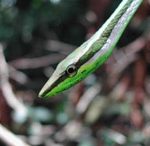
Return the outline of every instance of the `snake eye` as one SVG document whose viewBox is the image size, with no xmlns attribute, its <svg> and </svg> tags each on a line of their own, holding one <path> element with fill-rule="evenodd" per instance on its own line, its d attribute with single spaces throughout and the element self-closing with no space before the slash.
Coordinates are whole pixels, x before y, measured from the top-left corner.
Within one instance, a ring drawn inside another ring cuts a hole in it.
<svg viewBox="0 0 150 146">
<path fill-rule="evenodd" d="M 69 65 L 66 71 L 66 72 L 69 76 L 73 76 L 77 73 L 76 66 L 74 65 L 70 65 L 70 67 Z"/>
</svg>

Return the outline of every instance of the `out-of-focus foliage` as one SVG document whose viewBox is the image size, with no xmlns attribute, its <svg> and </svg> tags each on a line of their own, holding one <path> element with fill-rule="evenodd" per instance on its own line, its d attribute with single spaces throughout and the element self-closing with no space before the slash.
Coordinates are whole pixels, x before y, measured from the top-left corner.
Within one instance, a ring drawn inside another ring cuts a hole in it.
<svg viewBox="0 0 150 146">
<path fill-rule="evenodd" d="M 85 6 L 85 2 L 78 0 L 28 0 L 24 1 L 18 0 L 1 0 L 0 5 L 0 40 L 7 44 L 6 54 L 8 58 L 13 59 L 17 57 L 21 57 L 23 55 L 27 55 L 34 51 L 34 55 L 38 55 L 38 56 L 42 54 L 42 49 L 44 49 L 44 41 L 51 38 L 54 39 L 59 39 L 66 42 L 78 45 L 84 41 L 85 35 L 85 30 L 81 23 L 77 20 L 80 19 L 80 15 L 83 14 L 86 8 Z M 14 50 L 15 47 L 15 52 Z"/>
<path fill-rule="evenodd" d="M 0 44 L 3 44 L 4 48 L 3 50 L 4 54 L 0 51 L 0 123 L 11 129 L 12 132 L 22 137 L 24 141 L 33 146 L 115 146 L 119 145 L 124 146 L 150 146 L 150 140 L 150 71 L 149 69 L 150 59 L 150 0 L 145 0 L 143 4 L 135 16 L 120 40 L 114 53 L 108 62 L 81 83 L 69 90 L 53 98 L 46 100 L 37 98 L 40 89 L 53 71 L 57 63 L 93 34 L 99 28 L 115 9 L 121 1 L 119 0 L 63 0 L 0 0 Z M 11 103 L 15 103 L 13 96 L 4 97 L 9 94 L 4 94 L 5 84 L 1 81 L 8 77 L 8 82 L 11 86 L 6 86 L 9 93 L 12 86 L 13 92 L 13 93 L 23 105 L 23 109 L 16 110 Z M 0 145 L 5 146 L 4 141 L 0 136 Z"/>
</svg>

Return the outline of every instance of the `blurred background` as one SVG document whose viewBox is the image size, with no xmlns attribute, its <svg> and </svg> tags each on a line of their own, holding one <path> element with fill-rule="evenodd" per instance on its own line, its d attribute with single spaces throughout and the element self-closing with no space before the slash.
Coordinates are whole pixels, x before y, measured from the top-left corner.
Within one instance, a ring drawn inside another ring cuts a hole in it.
<svg viewBox="0 0 150 146">
<path fill-rule="evenodd" d="M 96 72 L 74 87 L 52 98 L 46 100 L 38 98 L 38 93 L 50 76 L 59 62 L 66 56 L 91 36 L 105 21 L 116 8 L 122 0 L 27 0 L 0 0 L 0 146 L 81 146 L 150 146 L 150 0 L 144 0 L 144 2 L 132 20 L 115 49 L 110 59 L 103 65 Z"/>
</svg>

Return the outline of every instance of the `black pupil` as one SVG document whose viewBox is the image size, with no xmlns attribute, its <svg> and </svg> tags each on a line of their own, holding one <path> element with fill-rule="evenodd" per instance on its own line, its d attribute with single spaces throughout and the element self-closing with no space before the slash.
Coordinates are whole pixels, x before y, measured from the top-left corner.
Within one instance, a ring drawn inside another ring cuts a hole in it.
<svg viewBox="0 0 150 146">
<path fill-rule="evenodd" d="M 71 74 L 75 72 L 75 67 L 71 66 L 73 67 L 69 67 L 68 69 L 68 73 Z"/>
</svg>

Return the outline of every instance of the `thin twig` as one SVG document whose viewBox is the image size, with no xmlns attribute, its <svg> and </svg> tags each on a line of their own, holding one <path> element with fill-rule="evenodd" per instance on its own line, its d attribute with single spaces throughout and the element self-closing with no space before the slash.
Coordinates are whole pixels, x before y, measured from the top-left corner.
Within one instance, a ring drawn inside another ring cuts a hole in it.
<svg viewBox="0 0 150 146">
<path fill-rule="evenodd" d="M 46 49 L 50 51 L 53 51 L 58 52 L 62 54 L 67 54 L 67 55 L 73 51 L 76 47 L 77 46 L 73 46 L 73 45 L 58 41 L 59 40 L 49 40 L 46 44 Z"/>
<path fill-rule="evenodd" d="M 8 66 L 5 59 L 3 52 L 3 47 L 0 43 L 0 63 L 1 61 L 0 66 L 0 86 L 2 90 L 2 92 L 8 105 L 14 110 L 18 113 L 23 113 L 21 114 L 27 115 L 28 110 L 27 109 L 24 104 L 20 101 L 18 99 L 13 92 L 12 88 L 9 82 L 9 71 Z"/>
<path fill-rule="evenodd" d="M 8 145 L 13 146 L 30 146 L 24 142 L 11 132 L 2 125 L 0 123 L 0 139 Z"/>
<path fill-rule="evenodd" d="M 83 114 L 87 109 L 89 105 L 96 96 L 100 91 L 101 89 L 100 85 L 96 84 L 96 85 L 88 89 L 83 95 L 78 103 L 76 107 L 76 110 L 78 114 Z"/>
<path fill-rule="evenodd" d="M 111 73 L 110 75 L 112 76 L 120 74 L 127 66 L 137 59 L 137 52 L 138 52 L 144 48 L 146 43 L 146 39 L 143 37 L 141 37 L 137 39 L 133 42 L 126 46 L 127 47 L 122 48 L 114 53 L 113 54 L 113 58 L 115 59 L 116 63 L 112 62 L 113 61 L 108 61 L 108 64 L 110 64 L 112 69 Z"/>
<path fill-rule="evenodd" d="M 51 65 L 57 63 L 63 58 L 64 58 L 64 55 L 60 54 L 53 54 L 45 56 L 34 58 L 26 58 L 18 59 L 10 62 L 8 63 L 14 67 L 14 68 L 19 69 L 34 69 L 42 67 L 47 67 L 45 66 Z"/>
<path fill-rule="evenodd" d="M 25 84 L 26 83 L 30 80 L 27 75 L 20 71 L 15 69 L 15 68 L 9 65 L 8 67 L 9 71 L 9 74 L 10 78 L 14 80 L 20 84 Z"/>
</svg>

